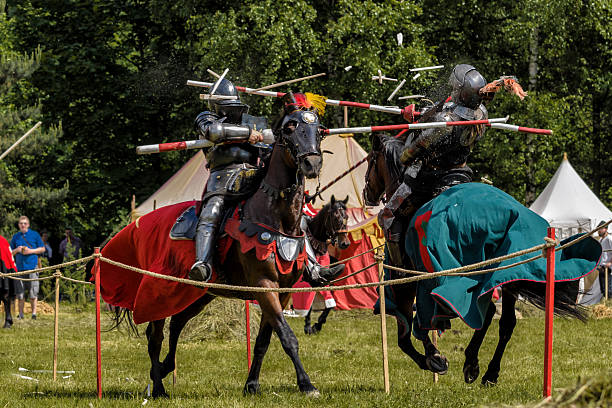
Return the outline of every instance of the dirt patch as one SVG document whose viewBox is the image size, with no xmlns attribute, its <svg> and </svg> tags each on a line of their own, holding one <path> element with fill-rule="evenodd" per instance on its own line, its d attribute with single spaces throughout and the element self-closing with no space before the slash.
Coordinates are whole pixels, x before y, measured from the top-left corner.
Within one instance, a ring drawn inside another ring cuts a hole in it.
<svg viewBox="0 0 612 408">
<path fill-rule="evenodd" d="M 612 307 L 609 306 L 605 304 L 599 304 L 594 306 L 591 310 L 591 317 L 595 319 L 611 319 L 612 317 Z"/>
<path fill-rule="evenodd" d="M 37 314 L 40 315 L 53 315 L 54 313 L 54 309 L 52 306 L 45 302 L 39 301 L 37 305 Z M 31 306 L 28 300 L 27 302 L 26 300 L 24 310 L 24 314 L 27 315 L 31 314 Z M 0 305 L 0 313 L 4 313 L 4 310 L 3 305 Z"/>
</svg>

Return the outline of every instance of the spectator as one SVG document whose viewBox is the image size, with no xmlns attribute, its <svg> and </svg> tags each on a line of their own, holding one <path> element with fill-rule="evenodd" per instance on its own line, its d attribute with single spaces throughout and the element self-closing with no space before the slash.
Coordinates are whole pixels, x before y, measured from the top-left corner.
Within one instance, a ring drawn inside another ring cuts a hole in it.
<svg viewBox="0 0 612 408">
<path fill-rule="evenodd" d="M 608 274 L 608 282 L 609 288 L 611 283 L 610 274 L 610 269 L 612 266 L 612 237 L 608 233 L 607 226 L 601 227 L 606 222 L 602 221 L 599 225 L 600 228 L 598 229 L 599 241 L 602 247 L 603 251 L 601 257 L 601 261 L 598 267 L 599 271 L 599 280 L 601 292 L 604 297 L 606 293 L 605 283 L 606 283 L 605 275 Z"/>
<path fill-rule="evenodd" d="M 19 231 L 12 238 L 11 243 L 12 253 L 15 257 L 16 265 L 19 272 L 24 271 L 35 270 L 38 265 L 38 256 L 43 254 L 45 250 L 44 244 L 40 235 L 35 231 L 30 229 L 30 223 L 28 217 L 21 216 L 18 223 Z M 29 297 L 32 308 L 32 319 L 36 319 L 37 304 L 40 281 L 21 281 L 15 280 L 15 289 L 19 310 L 18 319 L 23 319 L 25 299 L 24 298 L 26 289 L 29 293 Z M 33 272 L 29 274 L 21 277 L 33 279 L 38 279 L 38 272 Z"/>
<path fill-rule="evenodd" d="M 65 238 L 61 242 L 59 248 L 59 252 L 63 262 L 70 257 L 75 258 L 75 259 L 79 257 L 81 246 L 81 240 L 74 235 L 71 227 L 66 227 L 65 232 Z M 72 253 L 69 252 L 72 247 Z"/>
<path fill-rule="evenodd" d="M 49 236 L 48 232 L 46 230 L 42 230 L 44 231 L 41 231 L 41 237 L 44 244 L 45 250 L 45 251 L 42 256 L 46 258 L 49 262 L 50 265 L 53 254 L 53 252 L 50 244 L 48 240 Z"/>
</svg>

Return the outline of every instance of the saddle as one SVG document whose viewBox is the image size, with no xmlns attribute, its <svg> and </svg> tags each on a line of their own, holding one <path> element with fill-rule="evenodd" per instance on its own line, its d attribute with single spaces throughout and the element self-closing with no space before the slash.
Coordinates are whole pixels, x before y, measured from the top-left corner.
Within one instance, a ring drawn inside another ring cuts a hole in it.
<svg viewBox="0 0 612 408">
<path fill-rule="evenodd" d="M 200 217 L 197 214 L 197 204 L 194 204 L 182 212 L 175 222 L 169 233 L 169 238 L 173 240 L 195 240 L 197 225 Z M 219 231 L 222 235 L 227 219 L 231 217 L 237 206 L 231 206 L 227 209 L 226 209 L 221 221 Z"/>
<path fill-rule="evenodd" d="M 171 229 L 169 235 L 170 239 L 175 240 L 195 240 L 196 230 L 199 218 L 196 213 L 196 204 L 189 207 L 177 218 L 175 223 Z"/>
</svg>

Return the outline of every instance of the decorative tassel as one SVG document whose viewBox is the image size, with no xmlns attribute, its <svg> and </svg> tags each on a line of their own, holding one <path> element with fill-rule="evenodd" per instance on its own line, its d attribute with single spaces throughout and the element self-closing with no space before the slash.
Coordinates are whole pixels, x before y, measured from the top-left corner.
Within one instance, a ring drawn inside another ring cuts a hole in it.
<svg viewBox="0 0 612 408">
<path fill-rule="evenodd" d="M 325 112 L 326 104 L 325 100 L 328 99 L 324 96 L 306 92 L 305 94 L 306 98 L 310 103 L 311 107 L 315 109 L 317 112 L 319 116 L 323 116 Z"/>
</svg>

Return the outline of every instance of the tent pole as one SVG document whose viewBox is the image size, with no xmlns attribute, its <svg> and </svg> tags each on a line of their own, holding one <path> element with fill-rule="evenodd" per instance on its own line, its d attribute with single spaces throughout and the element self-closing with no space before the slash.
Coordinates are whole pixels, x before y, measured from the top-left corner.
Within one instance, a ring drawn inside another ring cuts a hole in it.
<svg viewBox="0 0 612 408">
<path fill-rule="evenodd" d="M 385 286 L 379 286 L 380 318 L 381 316 L 381 336 L 383 364 L 383 369 L 384 389 L 386 394 L 390 393 L 389 377 L 388 358 L 387 338 L 386 321 Z M 380 260 L 378 265 L 379 269 L 379 279 L 381 283 L 384 281 L 384 272 L 382 260 Z"/>
<path fill-rule="evenodd" d="M 438 337 L 437 330 L 433 330 L 432 333 L 432 343 L 437 349 L 438 341 Z M 434 384 L 439 382 L 439 374 L 434 372 L 433 375 L 433 380 Z"/>
<path fill-rule="evenodd" d="M 605 300 L 608 301 L 609 297 L 609 270 L 606 266 L 604 269 L 605 279 Z"/>
</svg>

